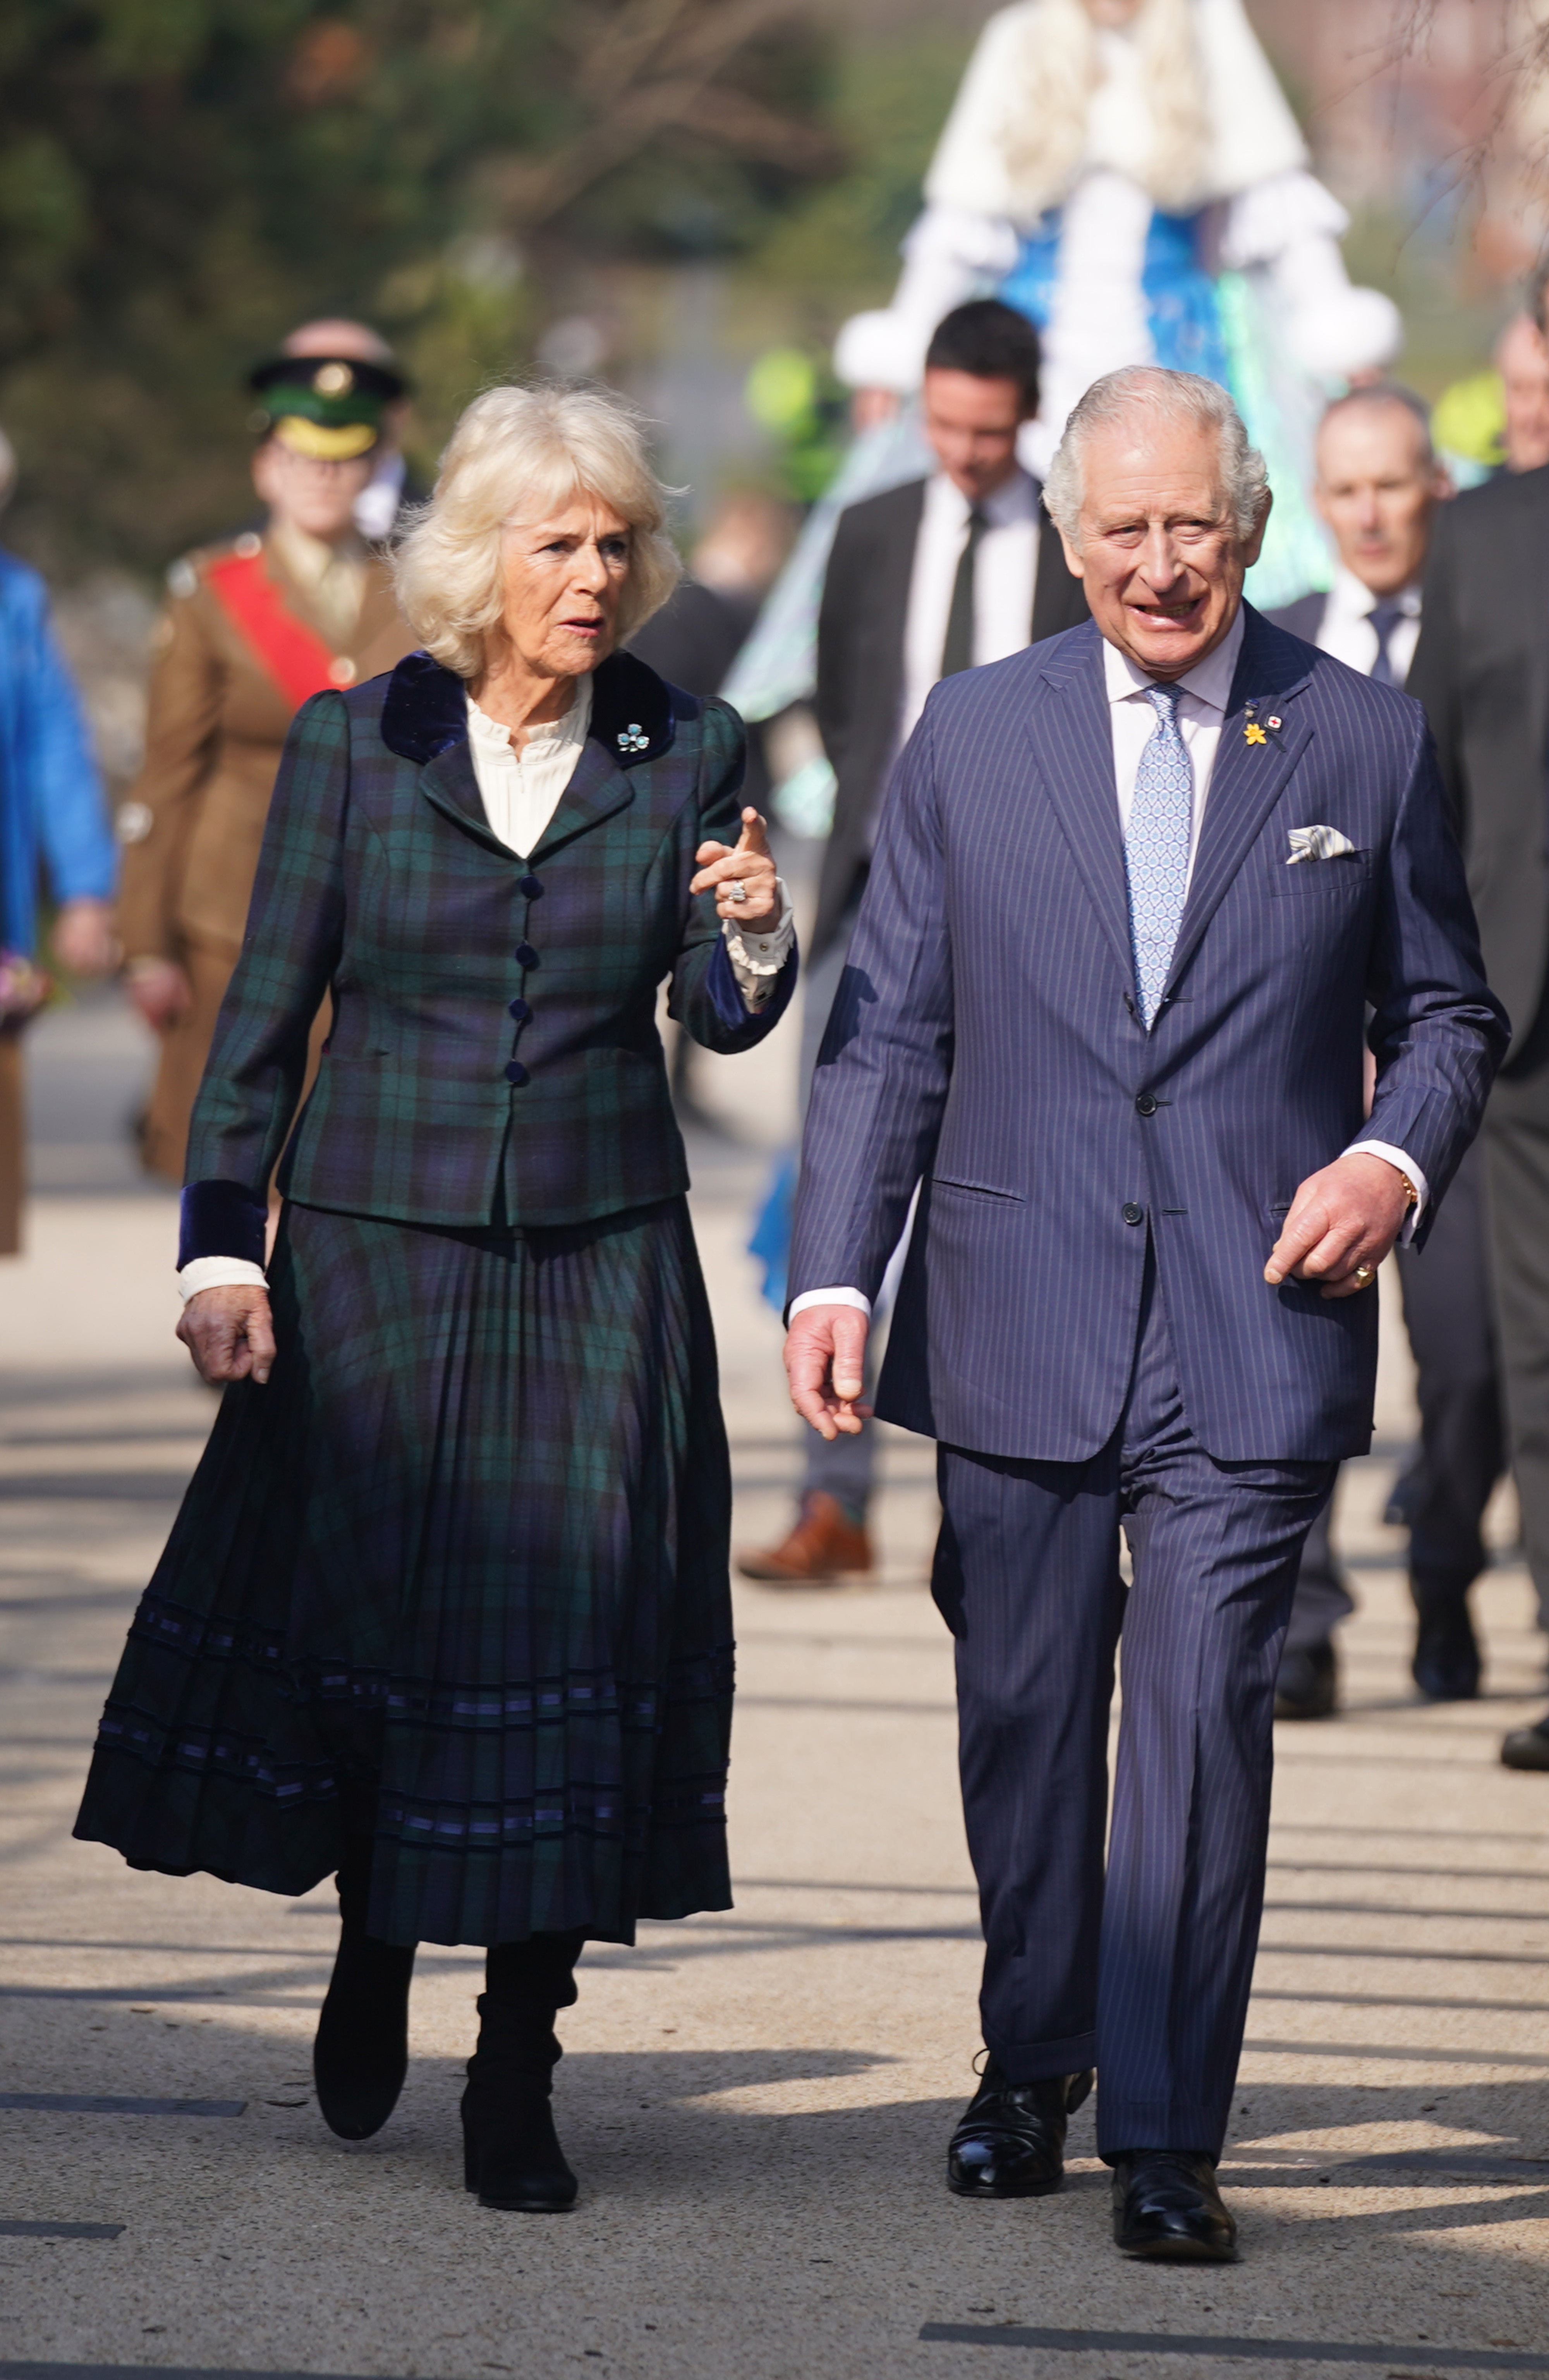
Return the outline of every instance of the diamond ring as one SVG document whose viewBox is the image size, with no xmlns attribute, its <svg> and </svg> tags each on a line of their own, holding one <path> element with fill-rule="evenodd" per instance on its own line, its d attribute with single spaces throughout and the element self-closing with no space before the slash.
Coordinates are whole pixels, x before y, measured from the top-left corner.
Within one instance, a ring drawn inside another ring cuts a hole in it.
<svg viewBox="0 0 1549 2380">
<path fill-rule="evenodd" d="M 735 904 L 742 904 L 747 896 L 744 883 L 740 880 L 729 880 L 724 888 L 730 900 Z"/>
</svg>

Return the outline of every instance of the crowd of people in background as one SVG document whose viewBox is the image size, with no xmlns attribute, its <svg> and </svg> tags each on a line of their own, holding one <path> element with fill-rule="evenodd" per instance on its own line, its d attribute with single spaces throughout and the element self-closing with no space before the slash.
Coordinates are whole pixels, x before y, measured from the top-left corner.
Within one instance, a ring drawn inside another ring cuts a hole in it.
<svg viewBox="0 0 1549 2380">
<path fill-rule="evenodd" d="M 189 1114 L 241 940 L 274 774 L 294 711 L 318 687 L 364 682 L 411 648 L 381 557 L 422 491 L 405 469 L 408 383 L 385 343 L 365 324 L 333 318 L 299 326 L 249 378 L 266 415 L 252 469 L 260 509 L 248 525 L 175 561 L 154 639 L 144 766 L 116 807 L 117 867 L 81 704 L 50 629 L 42 581 L 13 555 L 0 555 L 0 702 L 6 759 L 0 1054 L 0 1249 L 19 1247 L 23 1170 L 22 1029 L 49 990 L 39 964 L 36 892 L 51 895 L 54 957 L 78 978 L 120 971 L 127 995 L 157 1038 L 157 1077 L 138 1127 L 147 1169 L 180 1183 Z M 1388 1518 L 1409 1531 L 1416 1688 L 1433 1702 L 1473 1696 L 1482 1670 L 1468 1592 L 1489 1560 L 1481 1524 L 1498 1479 L 1512 1471 L 1542 1621 L 1549 1631 L 1549 1281 L 1536 1257 L 1549 1196 L 1549 1114 L 1541 1115 L 1549 900 L 1536 824 L 1549 661 L 1533 641 L 1538 480 L 1549 464 L 1549 348 L 1543 270 L 1497 341 L 1503 460 L 1484 485 L 1457 497 L 1421 397 L 1376 375 L 1331 400 L 1317 435 L 1313 500 L 1333 549 L 1329 582 L 1270 614 L 1281 625 L 1361 673 L 1420 695 L 1436 735 L 1494 970 L 1519 1030 L 1483 1133 L 1451 1188 L 1424 1254 L 1398 1253 L 1421 1415 L 1420 1441 L 1389 1498 Z M 865 883 L 876 818 L 892 762 L 934 683 L 1058 633 L 1086 614 L 1017 441 L 1039 404 L 1040 343 L 1023 314 L 991 298 L 965 303 L 939 323 L 925 361 L 919 422 L 936 467 L 842 513 L 822 585 L 813 710 L 837 788 L 805 953 L 799 1084 L 802 1107 Z M 790 544 L 786 506 L 753 489 L 722 496 L 705 518 L 684 584 L 634 646 L 668 681 L 710 695 L 727 676 Z M 872 1573 L 876 1439 L 807 1437 L 795 1519 L 783 1539 L 737 1557 L 744 1575 L 768 1585 L 822 1588 Z M 1277 1683 L 1277 1716 L 1312 1720 L 1338 1708 L 1337 1629 L 1354 1606 L 1337 1555 L 1332 1498 L 1309 1534 Z M 672 1077 L 680 1111 L 698 1122 L 690 1037 L 674 1035 Z M 1549 1768 L 1549 1718 L 1507 1739 L 1508 1763 Z M 768 736 L 749 736 L 747 795 L 767 807 Z M 327 1030 L 327 1002 L 313 1026 L 309 1083 Z"/>
</svg>

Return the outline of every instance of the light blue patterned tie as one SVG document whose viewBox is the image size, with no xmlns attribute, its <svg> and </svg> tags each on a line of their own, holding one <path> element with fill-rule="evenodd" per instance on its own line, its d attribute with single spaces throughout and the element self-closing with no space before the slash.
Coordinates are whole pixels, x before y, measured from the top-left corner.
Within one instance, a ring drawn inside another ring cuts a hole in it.
<svg viewBox="0 0 1549 2380">
<path fill-rule="evenodd" d="M 1154 685 L 1144 689 L 1157 720 L 1140 759 L 1125 838 L 1131 938 L 1142 1020 L 1149 1030 L 1156 1019 L 1176 942 L 1186 897 L 1192 833 L 1193 781 L 1192 764 L 1176 720 L 1180 687 Z"/>
</svg>

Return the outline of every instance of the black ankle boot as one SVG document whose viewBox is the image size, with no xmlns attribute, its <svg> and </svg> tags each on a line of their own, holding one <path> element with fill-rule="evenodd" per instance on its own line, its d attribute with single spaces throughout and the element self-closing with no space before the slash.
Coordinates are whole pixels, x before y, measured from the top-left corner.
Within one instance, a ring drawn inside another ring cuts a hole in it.
<svg viewBox="0 0 1549 2380">
<path fill-rule="evenodd" d="M 351 1848 L 338 1876 L 342 1924 L 339 1948 L 314 2042 L 313 2069 L 320 2110 L 334 2135 L 353 2142 L 371 2137 L 386 2123 L 400 2094 L 407 2068 L 407 2012 L 416 1947 L 386 1943 L 365 1933 L 365 1915 L 369 1873 L 369 1849 L 359 1854 Z"/>
<path fill-rule="evenodd" d="M 575 2202 L 579 2186 L 563 2155 L 553 2125 L 551 2099 L 552 2071 L 563 2052 L 552 2030 L 552 2011 L 503 2004 L 486 1993 L 477 2002 L 481 2022 L 476 2055 L 467 2061 L 467 2084 L 460 2103 L 465 2148 L 465 2186 L 484 2206 L 510 2211 L 566 2212 Z"/>
</svg>

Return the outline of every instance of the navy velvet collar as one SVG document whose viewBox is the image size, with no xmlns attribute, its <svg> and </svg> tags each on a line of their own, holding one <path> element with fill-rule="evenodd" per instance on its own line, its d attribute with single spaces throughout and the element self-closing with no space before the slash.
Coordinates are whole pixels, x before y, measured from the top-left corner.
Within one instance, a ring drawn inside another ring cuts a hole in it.
<svg viewBox="0 0 1549 2380">
<path fill-rule="evenodd" d="M 625 770 L 660 756 L 672 743 L 676 716 L 693 715 L 699 708 L 693 698 L 670 686 L 633 654 L 622 650 L 606 659 L 595 672 L 589 738 L 602 744 L 616 766 Z M 389 749 L 422 766 L 466 737 L 466 683 L 421 650 L 405 657 L 393 671 L 381 714 L 381 734 Z"/>
</svg>

